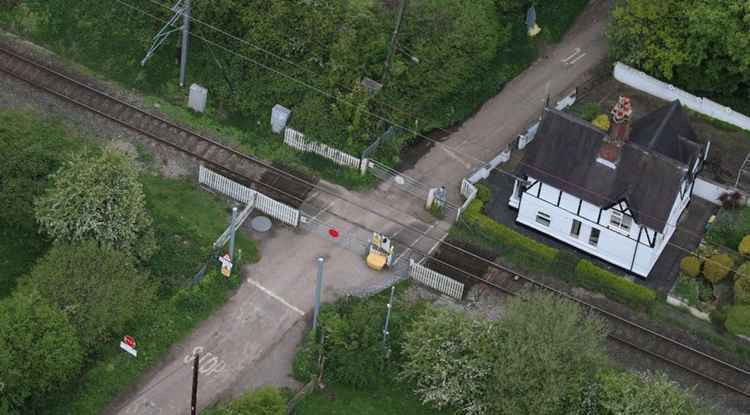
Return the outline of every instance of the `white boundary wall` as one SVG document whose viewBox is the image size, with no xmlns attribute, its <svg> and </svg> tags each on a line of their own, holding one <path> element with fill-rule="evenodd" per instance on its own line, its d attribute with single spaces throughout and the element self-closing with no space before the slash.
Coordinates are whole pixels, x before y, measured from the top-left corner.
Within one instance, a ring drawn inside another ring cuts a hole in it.
<svg viewBox="0 0 750 415">
<path fill-rule="evenodd" d="M 202 164 L 199 168 L 199 183 L 236 200 L 247 204 L 273 217 L 294 227 L 298 226 L 300 214 L 298 210 L 275 200 L 257 191 L 235 182 L 206 168 Z"/>
<path fill-rule="evenodd" d="M 744 129 L 750 131 L 750 117 L 737 112 L 727 107 L 705 98 L 695 96 L 672 85 L 661 81 L 629 66 L 620 62 L 616 62 L 614 70 L 614 76 L 618 81 L 635 88 L 670 102 L 677 99 L 685 106 L 695 111 Z"/>
<path fill-rule="evenodd" d="M 466 179 L 462 179 L 461 187 L 460 192 L 466 199 L 462 206 L 458 210 L 456 218 L 458 220 L 463 211 L 467 208 L 477 195 L 478 191 L 477 187 L 473 185 L 470 181 Z"/>
<path fill-rule="evenodd" d="M 287 127 L 284 133 L 284 143 L 298 150 L 306 152 L 311 152 L 333 161 L 337 164 L 357 169 L 359 169 L 361 164 L 360 158 L 348 154 L 322 143 L 305 139 L 304 134 Z"/>
<path fill-rule="evenodd" d="M 444 275 L 429 269 L 419 264 L 410 258 L 409 276 L 413 279 L 425 285 L 450 296 L 458 300 L 462 300 L 464 285 Z"/>
<path fill-rule="evenodd" d="M 720 196 L 725 193 L 732 193 L 738 191 L 743 195 L 746 204 L 750 205 L 750 199 L 748 199 L 747 195 L 735 188 L 727 185 L 722 185 L 706 179 L 699 177 L 695 180 L 693 191 L 693 196 L 699 197 L 717 205 L 721 205 L 722 203 L 719 199 Z"/>
</svg>

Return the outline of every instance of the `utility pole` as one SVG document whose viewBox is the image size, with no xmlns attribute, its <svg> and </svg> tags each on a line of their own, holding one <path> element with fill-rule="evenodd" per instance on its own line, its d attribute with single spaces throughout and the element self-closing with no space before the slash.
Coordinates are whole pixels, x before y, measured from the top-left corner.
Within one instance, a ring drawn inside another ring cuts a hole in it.
<svg viewBox="0 0 750 415">
<path fill-rule="evenodd" d="M 320 306 L 321 288 L 323 275 L 323 271 L 324 257 L 318 257 L 317 260 L 318 265 L 317 270 L 317 275 L 315 291 L 315 301 L 313 321 L 313 333 L 315 333 L 317 329 L 317 323 Z"/>
<path fill-rule="evenodd" d="M 185 82 L 188 49 L 189 37 L 189 26 L 191 15 L 191 0 L 178 0 L 171 8 L 174 14 L 154 37 L 151 45 L 141 62 L 141 66 L 145 66 L 146 62 L 152 57 L 155 52 L 166 40 L 170 34 L 177 31 L 181 31 L 182 35 L 181 43 L 180 72 L 180 87 L 184 86 Z M 176 25 L 182 16 L 183 23 L 180 27 Z"/>
<path fill-rule="evenodd" d="M 233 263 L 235 260 L 235 235 L 237 230 L 235 225 L 237 220 L 237 207 L 232 207 L 231 229 L 229 247 L 229 251 L 230 259 Z"/>
<path fill-rule="evenodd" d="M 180 64 L 180 86 L 184 88 L 185 82 L 188 50 L 190 21 L 191 15 L 191 0 L 185 0 L 185 2 L 182 14 L 183 18 L 181 55 Z M 232 253 L 232 260 L 233 256 L 233 250 Z"/>
<path fill-rule="evenodd" d="M 383 74 L 381 78 L 381 85 L 385 85 L 389 73 L 389 69 L 392 62 L 393 56 L 395 52 L 397 39 L 401 24 L 404 11 L 406 6 L 407 0 L 400 0 L 399 8 L 396 21 L 395 27 L 390 40 L 389 44 L 387 57 Z"/>
<path fill-rule="evenodd" d="M 192 389 L 191 398 L 191 415 L 197 415 L 197 389 L 198 385 L 199 365 L 199 354 L 196 353 L 194 358 L 193 377 Z"/>
</svg>

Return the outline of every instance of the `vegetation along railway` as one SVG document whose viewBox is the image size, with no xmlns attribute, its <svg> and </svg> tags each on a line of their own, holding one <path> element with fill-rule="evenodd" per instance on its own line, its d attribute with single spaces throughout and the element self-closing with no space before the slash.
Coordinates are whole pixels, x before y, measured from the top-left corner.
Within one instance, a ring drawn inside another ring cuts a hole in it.
<svg viewBox="0 0 750 415">
<path fill-rule="evenodd" d="M 208 164 L 245 183 L 251 182 L 257 188 L 275 198 L 292 206 L 299 207 L 311 189 L 318 186 L 314 179 L 297 177 L 275 167 L 136 107 L 103 91 L 89 81 L 81 80 L 40 63 L 13 50 L 6 45 L 0 45 L 0 71 L 66 101 L 88 110 Z M 461 271 L 464 275 L 510 295 L 516 295 L 522 290 L 531 287 L 555 292 L 606 318 L 610 323 L 611 330 L 610 339 L 675 366 L 725 388 L 745 398 L 750 398 L 750 370 L 715 357 L 605 309 L 577 298 L 459 248 L 451 246 L 470 261 L 485 262 L 494 269 L 486 279 Z M 413 230 L 407 224 L 403 227 Z M 452 267 L 447 262 L 442 265 Z"/>
</svg>

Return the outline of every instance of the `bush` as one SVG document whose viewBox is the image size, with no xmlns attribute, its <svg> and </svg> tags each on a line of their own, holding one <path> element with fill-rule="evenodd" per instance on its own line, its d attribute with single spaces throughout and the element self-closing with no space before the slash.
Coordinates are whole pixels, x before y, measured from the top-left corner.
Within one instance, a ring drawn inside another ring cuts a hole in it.
<svg viewBox="0 0 750 415">
<path fill-rule="evenodd" d="M 566 250 L 560 250 L 557 254 L 553 266 L 556 274 L 560 277 L 568 281 L 575 281 L 575 276 L 576 266 L 580 258 L 575 254 Z"/>
<path fill-rule="evenodd" d="M 579 116 L 583 119 L 590 122 L 594 120 L 597 115 L 601 112 L 600 106 L 596 103 L 589 102 L 583 105 L 578 111 Z"/>
<path fill-rule="evenodd" d="M 716 221 L 710 226 L 706 234 L 706 238 L 709 242 L 734 249 L 739 246 L 742 240 L 745 236 L 750 234 L 750 207 L 747 207 L 739 209 L 731 210 L 726 209 L 722 209 L 717 215 Z"/>
<path fill-rule="evenodd" d="M 701 261 L 697 257 L 693 256 L 686 256 L 681 260 L 680 264 L 680 268 L 682 272 L 686 275 L 694 278 L 699 276 L 701 271 Z"/>
<path fill-rule="evenodd" d="M 750 305 L 736 305 L 729 308 L 725 324 L 726 329 L 731 333 L 737 335 L 750 336 Z"/>
<path fill-rule="evenodd" d="M 610 124 L 609 117 L 605 114 L 601 114 L 597 116 L 596 117 L 592 122 L 593 125 L 598 128 L 605 131 L 609 130 Z"/>
<path fill-rule="evenodd" d="M 473 232 L 495 251 L 519 267 L 529 270 L 540 271 L 554 271 L 554 263 L 558 250 L 533 240 L 503 225 L 499 224 L 487 216 L 481 213 L 483 202 L 475 198 L 470 204 L 462 216 L 463 220 L 467 223 Z"/>
<path fill-rule="evenodd" d="M 308 382 L 313 377 L 317 377 L 319 373 L 318 357 L 320 349 L 312 330 L 309 330 L 306 334 L 301 344 L 295 354 L 292 365 L 292 372 L 295 379 L 303 383 Z"/>
<path fill-rule="evenodd" d="M 712 323 L 717 327 L 723 330 L 725 326 L 726 318 L 727 320 L 727 315 L 726 311 L 720 308 L 718 308 L 713 310 L 709 313 L 709 317 Z"/>
<path fill-rule="evenodd" d="M 222 406 L 201 411 L 201 415 L 287 415 L 287 409 L 286 401 L 281 391 L 275 387 L 265 386 L 258 389 L 246 393 L 236 400 L 228 404 Z"/>
<path fill-rule="evenodd" d="M 600 292 L 617 300 L 636 307 L 647 309 L 656 301 L 656 293 L 652 290 L 642 286 L 616 275 L 596 266 L 587 260 L 581 260 L 576 267 L 575 272 L 577 283 L 589 289 Z"/>
<path fill-rule="evenodd" d="M 739 245 L 737 249 L 740 254 L 743 255 L 750 255 L 750 235 L 745 235 L 747 236 L 744 236 Z"/>
<path fill-rule="evenodd" d="M 735 303 L 740 304 L 750 304 L 750 274 L 746 273 L 750 271 L 750 267 L 744 267 L 750 263 L 745 263 L 738 271 L 738 277 L 735 281 L 734 286 L 734 293 Z M 739 275 L 740 271 L 742 271 L 742 275 Z"/>
<path fill-rule="evenodd" d="M 485 203 L 489 202 L 489 201 L 491 197 L 491 192 L 489 188 L 485 185 L 483 184 L 476 184 L 475 186 L 477 189 L 477 193 L 476 198 L 482 202 Z"/>
<path fill-rule="evenodd" d="M 734 264 L 733 260 L 728 254 L 719 254 L 713 256 L 706 260 L 703 273 L 705 278 L 712 283 L 715 284 L 724 279 L 731 271 Z"/>
</svg>

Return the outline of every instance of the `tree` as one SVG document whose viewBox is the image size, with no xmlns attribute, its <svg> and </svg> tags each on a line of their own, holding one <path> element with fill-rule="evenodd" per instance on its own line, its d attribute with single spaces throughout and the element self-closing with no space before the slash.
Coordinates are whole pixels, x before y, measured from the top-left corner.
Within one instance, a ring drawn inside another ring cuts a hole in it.
<svg viewBox="0 0 750 415">
<path fill-rule="evenodd" d="M 104 246 L 122 249 L 134 253 L 139 259 L 146 260 L 156 249 L 154 236 L 150 227 L 151 221 L 145 206 L 145 198 L 141 184 L 138 179 L 138 173 L 131 159 L 122 153 L 112 149 L 107 149 L 100 154 L 82 153 L 74 155 L 52 178 L 52 186 L 35 202 L 35 214 L 43 230 L 57 241 L 72 242 L 93 239 Z"/>
<path fill-rule="evenodd" d="M 22 289 L 37 290 L 47 301 L 64 313 L 77 332 L 81 344 L 87 352 L 92 351 L 97 346 L 110 340 L 114 334 L 121 335 L 125 325 L 145 309 L 155 299 L 155 293 L 146 276 L 139 272 L 134 265 L 134 260 L 128 253 L 101 246 L 91 240 L 79 243 L 55 245 L 32 269 L 31 273 L 21 281 Z"/>
<path fill-rule="evenodd" d="M 79 372 L 82 362 L 82 353 L 74 330 L 63 313 L 45 301 L 40 294 L 32 290 L 27 292 L 17 292 L 12 296 L 0 302 L 0 371 L 0 381 L 4 385 L 0 390 L 0 413 L 19 411 L 32 400 L 40 398 L 64 385 Z"/>
<path fill-rule="evenodd" d="M 664 374 L 640 373 L 613 371 L 606 371 L 598 374 L 596 385 L 589 391 L 585 413 L 594 413 L 602 415 L 649 415 L 653 414 L 668 415 L 696 415 L 704 413 L 696 399 L 669 379 Z"/>
<path fill-rule="evenodd" d="M 504 337 L 490 351 L 496 363 L 493 370 L 488 397 L 492 414 L 553 414 L 568 413 L 590 384 L 593 377 L 607 361 L 604 346 L 606 331 L 604 323 L 599 319 L 585 314 L 578 305 L 568 300 L 548 294 L 532 294 L 514 298 L 507 305 L 505 315 L 499 322 Z"/>
<path fill-rule="evenodd" d="M 614 58 L 639 68 L 654 76 L 667 80 L 695 93 L 705 92 L 717 95 L 733 95 L 740 89 L 747 89 L 750 78 L 750 34 L 747 29 L 750 18 L 750 4 L 743 0 L 665 0 L 661 1 L 639 0 L 620 1 L 613 12 L 609 33 L 611 54 Z"/>
</svg>

